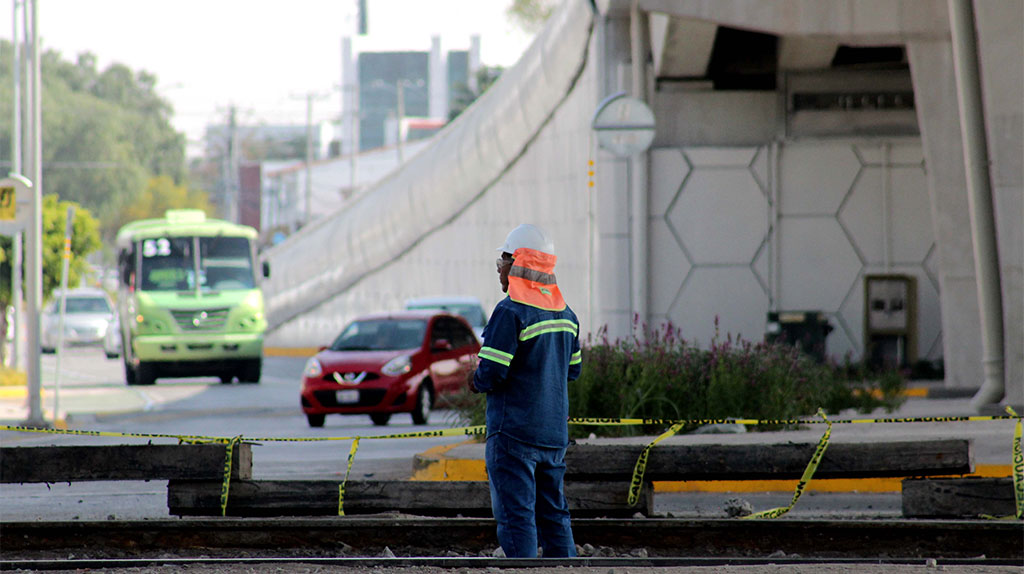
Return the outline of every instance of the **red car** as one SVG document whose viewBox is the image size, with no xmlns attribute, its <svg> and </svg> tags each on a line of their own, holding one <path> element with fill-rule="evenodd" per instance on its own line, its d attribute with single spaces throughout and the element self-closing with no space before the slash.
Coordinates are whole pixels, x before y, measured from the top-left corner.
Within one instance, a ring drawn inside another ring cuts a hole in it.
<svg viewBox="0 0 1024 574">
<path fill-rule="evenodd" d="M 344 328 L 332 344 L 310 359 L 304 368 L 301 395 L 301 405 L 311 427 L 323 427 L 326 414 L 369 414 L 375 425 L 386 425 L 393 413 L 410 413 L 415 424 L 425 424 L 438 396 L 454 393 L 467 385 L 468 376 L 474 368 L 480 344 L 468 323 L 460 317 L 436 310 L 428 311 L 406 311 L 368 315 L 357 319 Z"/>
</svg>

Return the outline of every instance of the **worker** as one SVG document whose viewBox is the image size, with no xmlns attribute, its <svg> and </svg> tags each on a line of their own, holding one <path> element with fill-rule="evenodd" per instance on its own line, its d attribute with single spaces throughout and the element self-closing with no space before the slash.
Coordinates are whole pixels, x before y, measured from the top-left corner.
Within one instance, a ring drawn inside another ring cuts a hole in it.
<svg viewBox="0 0 1024 574">
<path fill-rule="evenodd" d="M 501 289 L 509 295 L 497 304 L 483 332 L 483 344 L 472 383 L 474 391 L 486 393 L 486 419 L 487 433 L 485 459 L 498 540 L 507 557 L 536 557 L 539 545 L 545 557 L 575 557 L 576 551 L 563 484 L 566 449 L 569 443 L 568 426 L 568 381 L 578 378 L 581 368 L 578 318 L 564 301 L 554 275 L 556 257 L 553 243 L 540 227 L 525 223 L 512 230 L 501 247 L 497 267 Z"/>
</svg>

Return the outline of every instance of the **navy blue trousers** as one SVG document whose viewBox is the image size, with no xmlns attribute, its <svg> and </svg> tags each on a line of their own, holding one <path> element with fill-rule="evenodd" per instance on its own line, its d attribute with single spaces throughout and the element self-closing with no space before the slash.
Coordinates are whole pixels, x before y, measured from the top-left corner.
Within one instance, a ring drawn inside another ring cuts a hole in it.
<svg viewBox="0 0 1024 574">
<path fill-rule="evenodd" d="M 490 487 L 492 509 L 497 525 L 497 537 L 506 557 L 536 557 L 538 545 L 543 549 L 543 557 L 576 557 L 576 550 L 571 528 L 569 512 L 563 489 L 565 448 L 548 448 L 532 446 L 499 433 L 487 438 L 485 459 Z"/>
</svg>

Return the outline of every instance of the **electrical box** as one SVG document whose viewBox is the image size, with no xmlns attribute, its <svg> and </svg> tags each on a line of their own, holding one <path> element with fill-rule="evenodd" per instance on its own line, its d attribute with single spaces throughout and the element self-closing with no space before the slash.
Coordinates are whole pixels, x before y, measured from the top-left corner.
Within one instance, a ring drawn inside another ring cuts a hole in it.
<svg viewBox="0 0 1024 574">
<path fill-rule="evenodd" d="M 916 278 L 911 276 L 886 274 L 888 275 L 865 275 L 865 321 L 864 325 L 865 347 L 865 360 L 870 366 L 878 368 L 904 368 L 910 366 L 917 358 Z"/>
</svg>

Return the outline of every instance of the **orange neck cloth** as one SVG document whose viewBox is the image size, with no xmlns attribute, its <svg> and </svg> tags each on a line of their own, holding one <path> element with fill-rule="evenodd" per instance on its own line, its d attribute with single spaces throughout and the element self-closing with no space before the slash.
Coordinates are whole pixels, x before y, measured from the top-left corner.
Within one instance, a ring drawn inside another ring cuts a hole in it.
<svg viewBox="0 0 1024 574">
<path fill-rule="evenodd" d="M 557 285 L 554 270 L 557 256 L 526 248 L 519 248 L 513 255 L 515 260 L 508 277 L 509 283 L 508 295 L 514 301 L 542 309 L 554 311 L 561 311 L 565 309 L 565 302 Z"/>
</svg>

